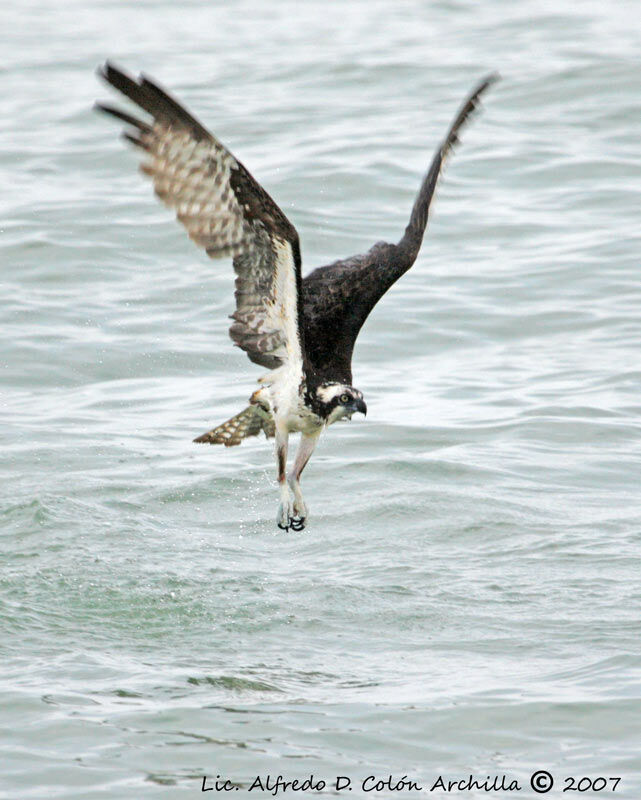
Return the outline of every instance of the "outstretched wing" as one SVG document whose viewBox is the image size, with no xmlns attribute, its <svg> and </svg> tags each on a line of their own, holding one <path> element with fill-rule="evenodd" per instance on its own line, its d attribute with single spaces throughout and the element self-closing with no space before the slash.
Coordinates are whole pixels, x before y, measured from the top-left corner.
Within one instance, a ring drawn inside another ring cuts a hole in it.
<svg viewBox="0 0 641 800">
<path fill-rule="evenodd" d="M 213 258 L 231 256 L 236 274 L 236 307 L 230 332 L 231 339 L 246 352 L 251 360 L 272 369 L 287 361 L 302 362 L 300 283 L 302 278 L 298 233 L 273 200 L 234 156 L 169 94 L 145 76 L 133 79 L 108 62 L 98 73 L 103 79 L 126 96 L 151 117 L 148 121 L 138 119 L 114 107 L 97 103 L 97 108 L 120 119 L 130 127 L 123 136 L 147 153 L 148 159 L 141 164 L 141 170 L 152 178 L 156 195 L 174 211 L 191 238 Z"/>
<path fill-rule="evenodd" d="M 498 79 L 498 75 L 490 75 L 480 82 L 464 102 L 433 158 L 430 168 L 424 179 L 413 207 L 409 223 L 399 244 L 377 243 L 365 254 L 337 261 L 330 265 L 318 268 L 305 277 L 302 284 L 303 312 L 307 356 L 311 365 L 322 374 L 326 372 L 347 383 L 352 383 L 351 362 L 353 348 L 360 329 L 376 304 L 385 293 L 414 263 L 422 242 L 432 198 L 445 161 L 457 143 L 459 130 L 478 105 L 483 92 Z M 331 339 L 326 335 L 329 330 L 332 334 Z"/>
</svg>

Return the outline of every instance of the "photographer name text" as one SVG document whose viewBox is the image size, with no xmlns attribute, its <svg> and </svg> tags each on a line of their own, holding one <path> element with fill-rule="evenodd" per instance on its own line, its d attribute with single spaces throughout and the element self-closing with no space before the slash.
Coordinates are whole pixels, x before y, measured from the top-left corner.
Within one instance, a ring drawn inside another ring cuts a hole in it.
<svg viewBox="0 0 641 800">
<path fill-rule="evenodd" d="M 400 777 L 389 775 L 380 777 L 372 775 L 356 779 L 346 776 L 337 776 L 327 779 L 316 777 L 312 774 L 305 778 L 288 779 L 281 775 L 257 775 L 249 782 L 241 784 L 218 774 L 215 779 L 203 775 L 201 792 L 233 792 L 241 789 L 258 794 L 268 794 L 274 797 L 291 792 L 348 792 L 355 789 L 365 792 L 442 792 L 451 793 L 481 791 L 506 794 L 531 789 L 538 794 L 547 794 L 556 785 L 561 792 L 616 792 L 620 782 L 620 777 L 565 776 L 557 779 L 547 770 L 536 770 L 523 783 L 504 774 L 490 775 L 479 777 L 472 775 L 454 778 L 438 775 L 428 780 L 419 781 L 404 775 Z"/>
</svg>

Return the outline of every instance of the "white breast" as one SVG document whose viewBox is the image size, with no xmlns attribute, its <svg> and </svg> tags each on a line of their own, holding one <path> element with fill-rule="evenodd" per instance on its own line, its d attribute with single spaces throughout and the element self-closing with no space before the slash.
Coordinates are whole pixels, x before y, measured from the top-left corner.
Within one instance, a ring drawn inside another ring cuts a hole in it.
<svg viewBox="0 0 641 800">
<path fill-rule="evenodd" d="M 259 380 L 266 388 L 259 390 L 261 397 L 268 399 L 270 409 L 275 421 L 283 420 L 289 432 L 303 432 L 309 434 L 315 433 L 324 426 L 324 421 L 305 405 L 302 394 L 304 390 L 301 386 L 302 382 L 301 372 L 293 368 L 288 363 L 269 373 Z"/>
</svg>

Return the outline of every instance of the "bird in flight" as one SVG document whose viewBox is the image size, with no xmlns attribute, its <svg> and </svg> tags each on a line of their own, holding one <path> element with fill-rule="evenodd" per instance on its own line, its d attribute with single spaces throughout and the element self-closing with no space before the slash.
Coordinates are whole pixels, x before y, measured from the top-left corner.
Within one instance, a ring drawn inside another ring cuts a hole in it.
<svg viewBox="0 0 641 800">
<path fill-rule="evenodd" d="M 132 101 L 147 116 L 141 119 L 111 105 L 96 103 L 96 107 L 126 123 L 124 137 L 143 152 L 142 172 L 151 178 L 156 195 L 173 210 L 191 238 L 212 258 L 231 257 L 236 277 L 236 308 L 229 333 L 234 343 L 246 352 L 251 361 L 268 369 L 243 411 L 193 441 L 232 446 L 263 431 L 267 437 L 274 437 L 279 489 L 278 528 L 302 530 L 309 515 L 300 487 L 301 475 L 325 426 L 368 410 L 361 392 L 352 385 L 351 357 L 359 331 L 377 302 L 414 263 L 421 245 L 436 184 L 445 161 L 458 140 L 458 132 L 479 103 L 480 97 L 498 77 L 495 73 L 484 78 L 467 97 L 438 148 L 420 188 L 404 233 L 396 245 L 379 241 L 367 252 L 316 269 L 302 279 L 299 234 L 280 208 L 230 151 L 170 94 L 144 74 L 134 79 L 108 61 L 98 72 L 105 81 Z M 302 433 L 291 471 L 287 474 L 288 438 L 294 432 Z"/>
</svg>

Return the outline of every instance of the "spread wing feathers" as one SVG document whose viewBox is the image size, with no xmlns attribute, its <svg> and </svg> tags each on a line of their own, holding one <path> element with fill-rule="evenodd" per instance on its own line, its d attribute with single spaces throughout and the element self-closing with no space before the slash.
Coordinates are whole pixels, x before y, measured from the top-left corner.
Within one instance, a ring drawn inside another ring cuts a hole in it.
<svg viewBox="0 0 641 800">
<path fill-rule="evenodd" d="M 481 81 L 465 100 L 434 156 L 428 172 L 423 181 L 413 207 L 408 225 L 402 238 L 396 245 L 380 242 L 374 245 L 367 253 L 349 258 L 315 270 L 304 278 L 302 288 L 307 355 L 311 364 L 321 371 L 338 371 L 344 381 L 351 382 L 351 358 L 354 344 L 361 327 L 380 298 L 413 264 L 420 248 L 428 218 L 431 201 L 445 162 L 457 143 L 459 131 L 479 104 L 481 96 L 499 77 L 493 73 Z M 325 341 L 322 332 L 327 330 L 338 331 L 342 341 L 337 345 L 332 341 L 332 351 L 324 347 Z"/>
<path fill-rule="evenodd" d="M 420 247 L 427 222 L 432 198 L 446 161 L 459 141 L 458 134 L 461 128 L 479 106 L 482 94 L 493 84 L 499 80 L 498 73 L 492 73 L 484 78 L 473 90 L 461 106 L 444 139 L 434 155 L 430 168 L 421 186 L 411 213 L 410 220 L 399 246 L 405 246 L 410 252 L 415 249 L 415 257 Z"/>
<path fill-rule="evenodd" d="M 273 369 L 289 359 L 302 360 L 302 345 L 300 339 L 300 252 L 297 232 L 273 200 L 244 167 L 202 124 L 164 90 L 144 75 L 135 80 L 108 62 L 99 72 L 100 76 L 150 116 L 152 120 L 142 120 L 109 105 L 97 104 L 97 108 L 126 123 L 125 138 L 144 151 L 147 156 L 140 169 L 152 179 L 156 194 L 168 207 L 172 208 L 192 239 L 213 258 L 231 256 L 236 274 L 236 308 L 230 333 L 232 341 L 246 351 L 250 360 Z"/>
<path fill-rule="evenodd" d="M 249 437 L 258 435 L 262 430 L 268 438 L 275 436 L 275 428 L 273 420 L 255 406 L 251 405 L 234 417 L 222 424 L 195 439 L 195 443 L 223 444 L 228 447 L 241 444 L 242 440 Z"/>
</svg>

